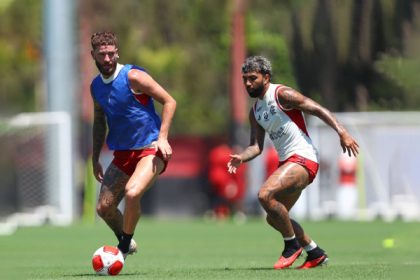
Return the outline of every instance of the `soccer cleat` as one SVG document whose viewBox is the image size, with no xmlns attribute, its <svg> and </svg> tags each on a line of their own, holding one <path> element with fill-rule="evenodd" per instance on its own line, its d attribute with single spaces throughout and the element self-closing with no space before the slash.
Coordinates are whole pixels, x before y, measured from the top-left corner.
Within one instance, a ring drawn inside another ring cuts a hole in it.
<svg viewBox="0 0 420 280">
<path fill-rule="evenodd" d="M 319 257 L 311 260 L 306 259 L 304 263 L 300 266 L 296 268 L 298 269 L 307 269 L 314 268 L 319 266 L 326 265 L 328 262 L 328 256 L 325 254 L 324 254 Z"/>
<path fill-rule="evenodd" d="M 137 253 L 137 244 L 134 239 L 131 239 L 129 247 L 128 255 L 129 254 L 131 255 Z"/>
<path fill-rule="evenodd" d="M 287 258 L 283 256 L 282 255 L 274 265 L 274 269 L 283 269 L 288 267 L 292 265 L 299 256 L 301 256 L 303 249 L 304 248 L 299 248 L 296 252 L 289 257 Z"/>
</svg>

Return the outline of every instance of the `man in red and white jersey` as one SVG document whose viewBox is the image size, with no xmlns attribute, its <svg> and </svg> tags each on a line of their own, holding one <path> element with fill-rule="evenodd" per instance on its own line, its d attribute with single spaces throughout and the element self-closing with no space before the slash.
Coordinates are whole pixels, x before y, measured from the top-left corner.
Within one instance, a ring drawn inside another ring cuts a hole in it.
<svg viewBox="0 0 420 280">
<path fill-rule="evenodd" d="M 314 115 L 322 120 L 337 132 L 343 152 L 354 156 L 358 155 L 358 143 L 336 119 L 331 112 L 316 102 L 293 89 L 284 85 L 271 83 L 272 70 L 270 61 L 260 56 L 254 56 L 246 59 L 242 67 L 243 82 L 250 97 L 256 99 L 255 103 L 250 112 L 249 116 L 251 127 L 250 145 L 241 153 L 232 155 L 227 165 L 229 173 L 235 173 L 238 167 L 243 163 L 251 160 L 263 152 L 265 132 L 269 135 L 279 156 L 280 162 L 278 167 L 268 178 L 261 187 L 258 195 L 260 203 L 267 213 L 267 223 L 282 234 L 284 241 L 284 249 L 281 256 L 274 265 L 275 270 L 290 267 L 301 254 L 304 249 L 307 253 L 307 257 L 304 263 L 297 268 L 303 269 L 315 267 L 328 263 L 328 255 L 306 234 L 298 223 L 289 217 L 289 212 L 300 196 L 302 191 L 313 181 L 318 171 L 319 163 L 317 151 L 313 144 L 306 128 L 303 113 Z"/>
</svg>

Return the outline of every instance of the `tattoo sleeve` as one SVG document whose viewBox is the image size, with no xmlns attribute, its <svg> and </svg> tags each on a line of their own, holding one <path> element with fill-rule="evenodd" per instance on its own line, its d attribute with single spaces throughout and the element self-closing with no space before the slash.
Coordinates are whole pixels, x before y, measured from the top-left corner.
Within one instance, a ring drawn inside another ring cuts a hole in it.
<svg viewBox="0 0 420 280">
<path fill-rule="evenodd" d="M 102 109 L 98 103 L 94 101 L 94 118 L 92 135 L 93 139 L 92 144 L 93 146 L 92 159 L 94 162 L 99 160 L 99 156 L 103 145 L 105 140 L 106 132 L 107 131 L 105 115 Z"/>
<path fill-rule="evenodd" d="M 285 88 L 284 90 L 280 90 L 277 94 L 279 102 L 284 106 L 288 108 L 293 108 L 304 111 L 304 112 L 315 116 L 319 118 L 335 130 L 336 130 L 338 134 L 341 134 L 344 130 L 343 126 L 341 125 L 330 111 L 313 100 L 290 88 Z"/>
</svg>

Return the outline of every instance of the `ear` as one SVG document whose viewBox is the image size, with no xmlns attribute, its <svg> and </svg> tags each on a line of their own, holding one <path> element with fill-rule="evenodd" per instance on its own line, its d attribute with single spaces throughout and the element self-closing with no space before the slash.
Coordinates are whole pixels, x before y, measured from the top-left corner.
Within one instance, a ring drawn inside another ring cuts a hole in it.
<svg viewBox="0 0 420 280">
<path fill-rule="evenodd" d="M 271 82 L 270 81 L 270 75 L 268 74 L 264 74 L 263 78 L 264 80 L 264 84 Z"/>
<path fill-rule="evenodd" d="M 91 55 L 94 60 L 94 50 L 91 50 Z"/>
</svg>

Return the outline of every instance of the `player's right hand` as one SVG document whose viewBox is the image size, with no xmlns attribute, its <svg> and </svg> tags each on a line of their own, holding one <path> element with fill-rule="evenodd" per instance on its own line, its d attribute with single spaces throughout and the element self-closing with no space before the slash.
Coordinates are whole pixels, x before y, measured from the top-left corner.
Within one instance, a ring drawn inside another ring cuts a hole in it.
<svg viewBox="0 0 420 280">
<path fill-rule="evenodd" d="M 232 155 L 230 155 L 231 159 L 230 160 L 227 164 L 228 172 L 232 174 L 232 173 L 236 173 L 237 168 L 242 164 L 242 160 L 240 156 L 236 154 Z"/>
<path fill-rule="evenodd" d="M 168 161 L 171 159 L 172 155 L 172 149 L 167 139 L 161 139 L 159 138 L 154 144 L 156 148 L 155 149 L 160 151 L 164 158 L 164 160 Z"/>
<path fill-rule="evenodd" d="M 94 162 L 93 165 L 93 173 L 97 181 L 101 183 L 103 182 L 103 170 L 102 165 L 98 162 Z"/>
</svg>

